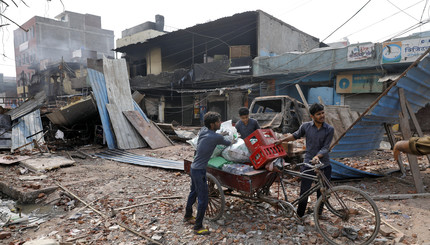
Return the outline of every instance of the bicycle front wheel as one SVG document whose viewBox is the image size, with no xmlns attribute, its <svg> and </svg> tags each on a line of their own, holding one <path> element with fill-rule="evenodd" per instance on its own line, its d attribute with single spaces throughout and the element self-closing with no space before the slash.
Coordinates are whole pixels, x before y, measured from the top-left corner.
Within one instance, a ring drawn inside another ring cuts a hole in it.
<svg viewBox="0 0 430 245">
<path fill-rule="evenodd" d="M 377 207 L 375 203 L 368 194 L 354 187 L 348 186 L 337 186 L 327 190 L 325 197 L 322 194 L 316 203 L 314 212 L 315 218 L 315 224 L 318 231 L 329 244 L 368 244 L 372 242 L 378 234 L 380 225 L 380 215 Z"/>
</svg>

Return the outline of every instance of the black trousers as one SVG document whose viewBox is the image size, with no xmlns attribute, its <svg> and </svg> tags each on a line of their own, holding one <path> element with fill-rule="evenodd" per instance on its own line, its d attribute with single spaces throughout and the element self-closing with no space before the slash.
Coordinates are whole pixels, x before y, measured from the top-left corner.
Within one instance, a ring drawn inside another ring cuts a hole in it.
<svg viewBox="0 0 430 245">
<path fill-rule="evenodd" d="M 301 178 L 301 180 L 300 195 L 301 195 L 311 188 L 313 181 L 309 179 L 303 178 Z M 300 202 L 299 203 L 297 211 L 299 217 L 302 217 L 305 213 L 307 205 L 308 199 L 309 198 L 306 198 Z M 329 165 L 328 166 L 321 169 L 321 170 L 324 174 L 330 181 L 331 177 L 332 167 L 333 166 Z M 307 171 L 306 174 L 317 176 L 316 175 L 314 171 Z M 305 167 L 301 169 L 301 173 L 302 172 L 306 170 L 308 170 L 311 168 Z M 321 194 L 321 193 L 318 189 L 317 193 L 317 197 L 319 198 Z M 322 209 L 319 211 L 322 212 Z"/>
</svg>

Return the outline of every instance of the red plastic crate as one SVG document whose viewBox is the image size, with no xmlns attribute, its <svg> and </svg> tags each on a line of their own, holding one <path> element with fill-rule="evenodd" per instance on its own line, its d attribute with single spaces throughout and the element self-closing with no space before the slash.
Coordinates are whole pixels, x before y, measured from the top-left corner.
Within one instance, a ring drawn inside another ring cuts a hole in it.
<svg viewBox="0 0 430 245">
<path fill-rule="evenodd" d="M 258 147 L 250 156 L 250 160 L 253 165 L 255 169 L 259 169 L 263 167 L 268 162 L 276 158 L 283 157 L 287 155 L 287 154 L 281 145 L 276 145 L 272 144 L 272 145 Z"/>
<path fill-rule="evenodd" d="M 247 147 L 250 151 L 252 153 L 256 150 L 261 146 L 265 146 L 272 145 L 274 144 L 276 140 L 275 135 L 272 129 L 257 129 L 247 137 L 244 140 Z"/>
</svg>

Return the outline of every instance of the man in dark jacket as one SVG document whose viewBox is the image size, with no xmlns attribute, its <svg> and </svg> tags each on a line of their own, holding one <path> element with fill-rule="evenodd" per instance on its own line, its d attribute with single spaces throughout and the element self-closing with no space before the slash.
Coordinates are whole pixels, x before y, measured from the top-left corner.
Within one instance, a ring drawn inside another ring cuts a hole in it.
<svg viewBox="0 0 430 245">
<path fill-rule="evenodd" d="M 196 154 L 190 170 L 191 182 L 191 186 L 189 195 L 187 201 L 184 219 L 185 222 L 194 223 L 194 233 L 200 235 L 206 235 L 210 233 L 208 229 L 203 227 L 203 218 L 208 205 L 208 188 L 206 176 L 206 168 L 216 146 L 219 145 L 223 145 L 228 146 L 234 142 L 227 141 L 221 134 L 217 134 L 216 130 L 220 129 L 221 121 L 221 117 L 219 113 L 213 112 L 207 112 L 204 116 L 204 127 L 200 129 L 196 150 Z M 196 197 L 198 200 L 197 215 L 195 219 L 192 215 L 193 212 L 192 207 L 196 200 Z"/>
</svg>

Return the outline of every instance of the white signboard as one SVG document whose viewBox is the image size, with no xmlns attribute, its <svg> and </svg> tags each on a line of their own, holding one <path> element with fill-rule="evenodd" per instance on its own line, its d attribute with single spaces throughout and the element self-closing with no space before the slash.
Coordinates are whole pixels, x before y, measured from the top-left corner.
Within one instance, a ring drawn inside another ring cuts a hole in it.
<svg viewBox="0 0 430 245">
<path fill-rule="evenodd" d="M 421 38 L 419 39 L 415 39 L 383 43 L 382 58 L 382 63 L 396 63 L 409 62 L 413 62 L 427 50 L 430 46 L 430 38 Z"/>
<path fill-rule="evenodd" d="M 347 60 L 350 62 L 364 60 L 370 58 L 372 58 L 374 54 L 374 44 L 358 44 L 356 45 L 352 45 L 348 47 L 348 49 Z"/>
</svg>

